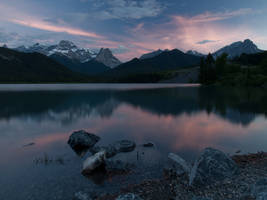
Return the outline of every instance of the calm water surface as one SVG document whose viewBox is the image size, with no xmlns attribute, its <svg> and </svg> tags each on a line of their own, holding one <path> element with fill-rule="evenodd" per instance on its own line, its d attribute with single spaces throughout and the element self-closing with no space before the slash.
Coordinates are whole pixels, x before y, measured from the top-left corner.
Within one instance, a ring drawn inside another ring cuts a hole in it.
<svg viewBox="0 0 267 200">
<path fill-rule="evenodd" d="M 267 92 L 260 89 L 203 88 L 195 85 L 107 85 L 65 84 L 67 85 L 0 85 L 0 196 L 0 200 L 31 199 L 72 199 L 74 193 L 79 191 L 100 193 L 104 191 L 115 192 L 123 185 L 137 183 L 145 179 L 161 177 L 163 168 L 167 160 L 166 158 L 169 152 L 176 152 L 191 163 L 204 147 L 215 147 L 231 154 L 241 149 L 242 153 L 261 151 L 267 151 L 267 122 L 266 118 L 267 110 Z M 82 176 L 80 172 L 83 159 L 76 155 L 67 144 L 68 138 L 73 131 L 83 129 L 98 135 L 102 138 L 100 144 L 105 145 L 121 139 L 127 139 L 134 140 L 138 145 L 136 150 L 128 154 L 119 154 L 113 159 L 136 164 L 133 172 L 126 176 L 120 176 L 102 180 Z M 141 145 L 149 140 L 156 144 L 156 148 L 144 149 Z M 43 159 L 47 157 L 54 161 L 48 164 L 36 163 L 37 159 Z M 140 156 L 137 160 L 137 151 Z M 27 146 L 30 142 L 35 144 Z"/>
</svg>

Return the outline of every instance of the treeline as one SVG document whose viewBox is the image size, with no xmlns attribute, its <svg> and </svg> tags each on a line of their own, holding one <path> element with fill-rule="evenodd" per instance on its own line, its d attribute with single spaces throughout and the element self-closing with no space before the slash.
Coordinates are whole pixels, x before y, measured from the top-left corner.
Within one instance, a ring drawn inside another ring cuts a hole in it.
<svg viewBox="0 0 267 200">
<path fill-rule="evenodd" d="M 200 72 L 199 79 L 200 83 L 208 85 L 209 84 L 229 85 L 234 86 L 267 86 L 267 53 L 263 51 L 263 53 L 247 55 L 248 54 L 244 54 L 239 57 L 232 60 L 227 59 L 228 55 L 227 54 L 223 54 L 215 59 L 210 53 L 206 58 L 202 58 L 200 66 Z"/>
</svg>

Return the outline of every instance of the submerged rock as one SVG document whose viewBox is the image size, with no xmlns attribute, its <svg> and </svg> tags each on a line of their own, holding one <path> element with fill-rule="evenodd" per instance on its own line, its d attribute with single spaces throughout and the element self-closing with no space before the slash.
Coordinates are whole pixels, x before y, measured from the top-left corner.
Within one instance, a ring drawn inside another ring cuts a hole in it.
<svg viewBox="0 0 267 200">
<path fill-rule="evenodd" d="M 263 178 L 256 182 L 256 184 L 252 186 L 251 193 L 251 195 L 255 197 L 256 199 L 257 200 L 267 200 L 267 178 Z"/>
<path fill-rule="evenodd" d="M 74 132 L 73 132 L 71 136 L 69 138 L 68 143 L 75 152 L 79 154 L 85 150 L 86 150 L 93 147 L 100 139 L 100 137 L 95 135 L 91 133 L 89 133 L 83 130 L 78 131 Z"/>
<path fill-rule="evenodd" d="M 118 141 L 115 143 L 113 145 L 117 151 L 118 152 L 130 152 L 134 150 L 136 146 L 135 142 L 127 140 L 120 140 L 122 141 Z"/>
<path fill-rule="evenodd" d="M 102 152 L 99 152 L 94 155 L 89 157 L 84 161 L 83 166 L 82 173 L 85 174 L 89 174 L 91 173 L 97 168 L 104 164 L 105 164 L 106 156 L 106 152 L 104 151 L 100 151 Z"/>
<path fill-rule="evenodd" d="M 139 197 L 139 196 L 132 193 L 127 193 L 129 194 L 121 195 L 120 196 L 115 199 L 117 200 L 143 200 L 143 199 Z"/>
<path fill-rule="evenodd" d="M 234 161 L 227 155 L 224 153 L 218 150 L 210 148 L 206 148 L 199 158 L 196 160 L 194 165 L 191 171 L 189 179 L 189 185 L 207 185 L 211 184 L 215 182 L 224 180 L 226 178 L 230 178 L 238 172 L 238 168 Z"/>
<path fill-rule="evenodd" d="M 23 145 L 23 147 L 29 147 L 35 145 L 35 144 L 36 143 L 33 142 Z"/>
<path fill-rule="evenodd" d="M 121 174 L 129 172 L 133 166 L 132 164 L 126 162 L 122 162 L 121 160 L 112 161 L 106 160 L 105 164 L 105 168 L 108 173 L 111 174 Z"/>
<path fill-rule="evenodd" d="M 155 145 L 155 144 L 151 142 L 148 142 L 142 145 L 145 147 L 154 147 Z"/>
</svg>

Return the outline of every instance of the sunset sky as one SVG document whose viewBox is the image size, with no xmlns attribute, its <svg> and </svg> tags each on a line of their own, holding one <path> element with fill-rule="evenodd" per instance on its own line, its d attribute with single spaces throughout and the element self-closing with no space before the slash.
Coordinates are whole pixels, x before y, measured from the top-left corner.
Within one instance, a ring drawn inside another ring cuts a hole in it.
<svg viewBox="0 0 267 200">
<path fill-rule="evenodd" d="M 0 45 L 6 44 L 11 47 L 22 45 L 30 45 L 38 42 L 44 44 L 53 44 L 57 43 L 61 40 L 71 40 L 80 47 L 93 48 L 107 47 L 112 49 L 113 51 L 121 60 L 125 61 L 134 57 L 138 57 L 142 54 L 157 49 L 170 49 L 177 48 L 184 51 L 191 50 L 197 50 L 203 53 L 212 52 L 224 46 L 233 42 L 249 38 L 255 42 L 261 49 L 267 49 L 267 0 L 198 0 L 87 0 L 0 0 Z"/>
</svg>

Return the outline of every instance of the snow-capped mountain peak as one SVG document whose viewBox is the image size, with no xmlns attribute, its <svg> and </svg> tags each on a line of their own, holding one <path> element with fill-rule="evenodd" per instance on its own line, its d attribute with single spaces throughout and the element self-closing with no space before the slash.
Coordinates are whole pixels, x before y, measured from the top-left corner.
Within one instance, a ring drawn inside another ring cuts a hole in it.
<svg viewBox="0 0 267 200">
<path fill-rule="evenodd" d="M 235 42 L 231 44 L 220 49 L 214 53 L 213 54 L 214 58 L 215 57 L 222 55 L 223 53 L 227 53 L 228 54 L 228 58 L 234 58 L 239 56 L 244 53 L 249 54 L 253 54 L 261 52 L 263 50 L 258 49 L 258 47 L 249 39 L 247 39 L 242 42 L 242 41 Z"/>
<path fill-rule="evenodd" d="M 164 52 L 170 51 L 167 49 L 163 50 L 159 49 L 158 50 L 148 53 L 144 54 L 139 58 L 142 60 L 152 58 L 157 56 Z"/>
<path fill-rule="evenodd" d="M 197 52 L 199 51 L 192 50 L 190 50 L 185 53 L 187 54 L 193 55 L 201 57 L 205 55 L 201 53 Z"/>
</svg>

